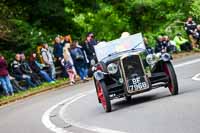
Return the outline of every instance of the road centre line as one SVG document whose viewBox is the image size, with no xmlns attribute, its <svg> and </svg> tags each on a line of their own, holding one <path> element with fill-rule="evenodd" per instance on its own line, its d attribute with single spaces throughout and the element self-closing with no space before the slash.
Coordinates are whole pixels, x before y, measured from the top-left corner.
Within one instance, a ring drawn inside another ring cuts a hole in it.
<svg viewBox="0 0 200 133">
<path fill-rule="evenodd" d="M 44 113 L 42 117 L 42 122 L 45 126 L 45 127 L 54 132 L 59 133 L 73 133 L 67 131 L 62 128 L 58 127 L 51 122 L 50 117 L 51 112 L 60 106 L 64 104 L 65 104 L 61 109 L 59 113 L 60 116 L 63 117 L 64 109 L 68 108 L 67 107 L 75 102 L 80 99 L 88 95 L 92 92 L 94 92 L 94 90 L 90 91 L 86 91 L 88 92 L 78 94 L 64 100 L 57 104 L 53 106 Z M 88 130 L 103 133 L 123 133 L 119 131 L 116 131 L 110 129 L 106 129 L 92 126 L 89 126 L 74 122 L 70 121 L 67 121 L 62 118 L 64 121 L 77 127 Z M 188 65 L 193 64 L 199 62 L 200 62 L 200 59 L 195 59 L 190 61 L 189 61 L 175 65 L 174 64 L 174 68 L 179 68 Z M 193 77 L 193 80 L 197 80 L 197 77 L 200 76 L 200 73 Z M 199 78 L 198 80 L 200 80 Z"/>
<path fill-rule="evenodd" d="M 200 59 L 195 59 L 190 61 L 189 61 L 175 65 L 174 64 L 174 68 L 178 68 L 188 65 L 193 64 L 199 62 L 200 62 Z"/>
</svg>

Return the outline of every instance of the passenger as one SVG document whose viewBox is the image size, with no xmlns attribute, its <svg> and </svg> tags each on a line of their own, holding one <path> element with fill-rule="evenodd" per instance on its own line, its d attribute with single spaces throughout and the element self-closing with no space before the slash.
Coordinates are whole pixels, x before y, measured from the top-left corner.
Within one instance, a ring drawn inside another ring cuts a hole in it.
<svg viewBox="0 0 200 133">
<path fill-rule="evenodd" d="M 88 81 L 87 77 L 88 73 L 88 70 L 86 64 L 86 60 L 83 52 L 79 46 L 78 48 L 78 41 L 74 41 L 71 46 L 70 49 L 71 56 L 73 60 L 75 67 L 78 73 L 81 78 L 82 81 Z"/>
<path fill-rule="evenodd" d="M 31 80 L 34 81 L 32 82 L 38 86 L 42 84 L 41 83 L 39 76 L 35 73 L 34 73 L 26 60 L 25 54 L 23 53 L 21 53 L 21 63 L 20 67 L 22 72 L 25 74 L 29 75 L 31 78 Z"/>
<path fill-rule="evenodd" d="M 0 80 L 2 87 L 4 90 L 6 94 L 6 96 L 10 96 L 9 95 L 13 96 L 14 94 L 13 86 L 12 85 L 9 78 L 8 66 L 6 61 L 2 55 L 0 55 Z"/>
<path fill-rule="evenodd" d="M 192 44 L 192 48 L 197 48 L 197 40 L 194 38 L 193 34 L 194 36 L 195 30 L 197 27 L 197 25 L 195 21 L 194 22 L 192 17 L 188 17 L 187 21 L 186 21 L 184 26 L 185 28 L 186 33 L 187 33 Z"/>
<path fill-rule="evenodd" d="M 61 60 L 61 64 L 65 69 L 69 77 L 70 81 L 70 85 L 76 84 L 75 83 L 75 75 L 76 77 L 75 72 L 73 69 L 73 65 L 71 63 L 70 59 L 68 55 L 65 55 L 63 59 Z"/>
<path fill-rule="evenodd" d="M 173 41 L 176 43 L 176 47 L 178 51 L 191 51 L 192 50 L 192 46 L 191 45 L 187 39 L 183 38 L 181 33 L 179 33 L 174 37 Z"/>
<path fill-rule="evenodd" d="M 55 80 L 56 79 L 56 75 L 55 66 L 53 60 L 52 54 L 50 52 L 48 48 L 48 44 L 46 42 L 45 44 L 44 42 L 43 47 L 41 50 L 42 57 L 44 61 L 45 65 L 47 68 L 47 70 L 51 78 L 51 79 Z"/>
<path fill-rule="evenodd" d="M 32 70 L 41 76 L 45 81 L 50 83 L 54 83 L 54 81 L 52 80 L 47 72 L 41 69 L 45 66 L 41 64 L 36 60 L 36 53 L 32 53 L 29 59 L 29 63 Z"/>
<path fill-rule="evenodd" d="M 15 59 L 12 63 L 11 66 L 13 76 L 17 79 L 16 80 L 20 81 L 25 80 L 26 82 L 26 89 L 30 87 L 36 87 L 36 85 L 31 81 L 31 77 L 29 75 L 25 74 L 22 72 L 20 66 L 21 68 L 21 61 L 20 63 L 21 59 L 21 55 L 20 54 L 16 54 Z"/>
</svg>

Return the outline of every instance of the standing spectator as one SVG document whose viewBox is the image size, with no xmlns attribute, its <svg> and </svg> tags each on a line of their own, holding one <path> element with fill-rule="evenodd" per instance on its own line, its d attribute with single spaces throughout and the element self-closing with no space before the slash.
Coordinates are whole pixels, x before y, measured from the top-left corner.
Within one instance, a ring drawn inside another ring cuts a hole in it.
<svg viewBox="0 0 200 133">
<path fill-rule="evenodd" d="M 86 62 L 84 54 L 80 47 L 76 47 L 78 46 L 78 41 L 74 41 L 71 46 L 70 52 L 73 60 L 74 62 L 75 67 L 78 73 L 81 78 L 82 81 L 87 81 L 87 77 L 88 71 L 86 64 Z"/>
<path fill-rule="evenodd" d="M 64 37 L 63 47 L 64 47 L 66 43 L 71 44 L 72 42 L 71 36 L 69 35 L 68 35 Z"/>
<path fill-rule="evenodd" d="M 7 63 L 3 56 L 1 54 L 0 56 L 0 81 L 5 92 L 7 96 L 11 95 L 12 97 L 14 94 L 13 88 L 12 86 L 9 78 L 8 67 Z"/>
<path fill-rule="evenodd" d="M 182 37 L 181 33 L 178 33 L 175 37 L 173 41 L 176 43 L 176 47 L 178 51 L 191 51 L 192 49 L 192 47 L 188 40 Z"/>
<path fill-rule="evenodd" d="M 41 50 L 42 57 L 46 66 L 48 69 L 48 71 L 50 75 L 51 79 L 55 80 L 56 76 L 55 68 L 52 55 L 51 54 L 48 48 L 48 44 L 46 42 L 45 44 L 44 42 L 43 47 Z"/>
<path fill-rule="evenodd" d="M 66 57 L 67 56 L 68 57 L 70 62 L 72 65 L 72 69 L 74 70 L 75 74 L 77 74 L 74 66 L 74 63 L 69 50 L 70 50 L 70 43 L 65 43 L 64 47 L 63 48 L 63 56 Z"/>
<path fill-rule="evenodd" d="M 200 25 L 197 25 L 197 29 L 196 27 L 195 32 L 193 36 L 197 41 L 198 47 L 199 48 L 200 34 Z"/>
<path fill-rule="evenodd" d="M 188 17 L 187 21 L 186 21 L 184 26 L 185 28 L 186 33 L 187 33 L 192 44 L 192 48 L 197 48 L 197 43 L 196 45 L 197 41 L 194 37 L 193 35 L 194 35 L 195 30 L 197 26 L 197 24 L 193 21 L 192 17 Z"/>
<path fill-rule="evenodd" d="M 50 77 L 46 71 L 42 70 L 42 69 L 44 66 L 37 61 L 36 58 L 36 53 L 32 53 L 29 59 L 29 63 L 32 70 L 38 74 L 46 81 L 50 83 L 54 83 L 54 82 Z"/>
<path fill-rule="evenodd" d="M 61 64 L 65 69 L 67 73 L 69 76 L 70 81 L 70 85 L 73 85 L 75 82 L 75 70 L 74 72 L 73 67 L 71 63 L 70 59 L 68 55 L 65 55 L 63 59 L 61 60 Z"/>
<path fill-rule="evenodd" d="M 25 88 L 32 87 L 36 87 L 36 85 L 31 81 L 31 77 L 29 75 L 25 74 L 21 71 L 21 62 L 20 64 L 21 59 L 21 55 L 20 54 L 16 54 L 15 59 L 12 63 L 11 66 L 12 71 L 13 75 L 16 79 L 17 80 L 22 81 L 20 80 L 25 80 L 26 81 L 26 85 L 27 87 Z"/>
<path fill-rule="evenodd" d="M 89 69 L 92 64 L 91 63 L 92 61 L 96 61 L 96 56 L 94 48 L 94 45 L 96 45 L 96 41 L 93 39 L 94 37 L 93 33 L 88 33 L 88 34 L 84 43 L 82 47 L 86 55 L 87 59 L 86 60 L 88 64 L 88 67 Z"/>
<path fill-rule="evenodd" d="M 62 40 L 58 37 L 56 37 L 55 40 L 54 49 L 53 53 L 56 60 L 56 62 L 59 66 L 61 60 L 63 57 L 63 47 L 61 41 Z"/>
<path fill-rule="evenodd" d="M 38 86 L 41 85 L 41 82 L 37 74 L 33 72 L 28 63 L 26 60 L 26 58 L 23 52 L 21 55 L 21 66 L 20 67 L 23 73 L 29 75 L 30 76 L 32 81 Z"/>
</svg>

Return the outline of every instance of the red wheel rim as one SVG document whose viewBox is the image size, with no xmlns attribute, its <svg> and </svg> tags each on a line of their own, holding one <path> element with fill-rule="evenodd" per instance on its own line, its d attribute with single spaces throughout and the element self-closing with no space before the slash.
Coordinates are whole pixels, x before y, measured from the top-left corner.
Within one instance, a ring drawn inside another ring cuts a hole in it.
<svg viewBox="0 0 200 133">
<path fill-rule="evenodd" d="M 171 76 L 169 70 L 167 66 L 167 64 L 164 64 L 163 68 L 164 66 L 164 71 L 167 75 L 169 78 L 168 89 L 169 87 L 170 92 L 173 92 L 174 89 L 172 83 L 174 81 L 171 81 Z"/>
<path fill-rule="evenodd" d="M 106 101 L 104 96 L 102 87 L 99 81 L 97 82 L 98 92 L 98 96 L 101 102 L 104 109 L 106 109 L 107 105 L 106 106 Z"/>
</svg>

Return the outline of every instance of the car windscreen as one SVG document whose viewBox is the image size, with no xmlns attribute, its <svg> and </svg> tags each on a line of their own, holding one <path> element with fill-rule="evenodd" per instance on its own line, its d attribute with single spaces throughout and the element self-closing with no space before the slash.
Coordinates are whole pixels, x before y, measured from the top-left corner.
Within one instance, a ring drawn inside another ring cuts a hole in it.
<svg viewBox="0 0 200 133">
<path fill-rule="evenodd" d="M 98 61 L 100 61 L 104 58 L 114 53 L 122 52 L 125 51 L 133 49 L 145 49 L 145 46 L 143 40 L 142 35 L 141 33 L 137 33 L 137 34 L 132 35 L 122 38 L 117 39 L 109 42 L 104 42 L 100 43 L 94 47 L 95 49 L 96 54 Z"/>
</svg>

